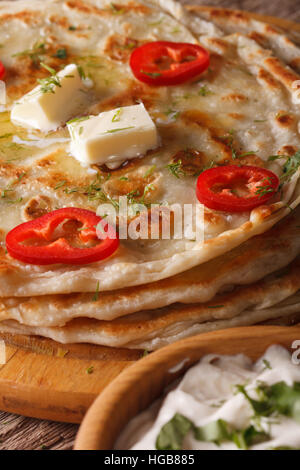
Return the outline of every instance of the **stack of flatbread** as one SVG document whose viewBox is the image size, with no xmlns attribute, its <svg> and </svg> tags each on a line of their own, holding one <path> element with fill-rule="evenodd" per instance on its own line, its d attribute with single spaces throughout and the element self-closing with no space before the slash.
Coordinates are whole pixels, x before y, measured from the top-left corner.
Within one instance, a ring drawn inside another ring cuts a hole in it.
<svg viewBox="0 0 300 470">
<path fill-rule="evenodd" d="M 20 0 L 16 2 L 4 1 L 0 4 L 0 29 L 1 59 L 6 68 L 6 103 L 3 99 L 0 117 L 0 241 L 0 332 L 44 336 L 62 343 L 88 343 L 116 347 L 156 349 L 184 337 L 213 330 L 288 318 L 300 312 L 300 223 L 298 205 L 300 201 L 300 106 L 299 91 L 300 49 L 297 45 L 297 37 L 239 13 L 210 9 L 190 12 L 172 0 L 118 0 L 114 2 L 103 0 Z M 281 182 L 280 197 L 249 212 L 231 214 L 204 208 L 204 242 L 191 239 L 150 240 L 132 239 L 120 240 L 120 247 L 109 259 L 84 266 L 57 265 L 45 266 L 28 265 L 10 257 L 5 248 L 5 235 L 14 227 L 60 207 L 79 207 L 96 211 L 101 204 L 114 203 L 120 195 L 127 196 L 129 205 L 140 195 L 147 204 L 158 203 L 167 208 L 174 204 L 196 204 L 195 185 L 200 170 L 223 163 L 250 165 L 267 168 L 277 174 Z M 10 109 L 15 102 L 36 85 L 36 80 L 48 75 L 41 62 L 58 71 L 69 63 L 77 63 L 94 84 L 84 115 L 95 114 L 115 108 L 143 102 L 155 123 L 161 139 L 160 147 L 114 171 L 94 165 L 90 168 L 82 167 L 69 153 L 70 138 L 65 126 L 49 134 L 16 126 L 10 121 Z M 211 53 L 210 67 L 197 81 L 174 87 L 150 87 L 133 78 L 128 62 L 132 50 L 141 44 L 158 40 L 199 43 Z"/>
</svg>

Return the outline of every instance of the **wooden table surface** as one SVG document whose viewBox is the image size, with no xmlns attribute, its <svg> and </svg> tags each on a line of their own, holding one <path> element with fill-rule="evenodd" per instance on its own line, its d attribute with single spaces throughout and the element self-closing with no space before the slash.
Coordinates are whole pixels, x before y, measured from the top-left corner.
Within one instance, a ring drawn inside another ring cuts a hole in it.
<svg viewBox="0 0 300 470">
<path fill-rule="evenodd" d="M 58 423 L 27 418 L 2 412 L 0 410 L 0 450 L 42 450 L 46 449 L 67 450 L 72 449 L 74 439 L 78 429 L 77 425 Z M 263 0 L 181 0 L 181 3 L 193 5 L 204 5 L 242 9 L 268 15 L 277 16 L 299 22 L 300 20 L 300 0 L 273 0 L 269 1 Z"/>
</svg>

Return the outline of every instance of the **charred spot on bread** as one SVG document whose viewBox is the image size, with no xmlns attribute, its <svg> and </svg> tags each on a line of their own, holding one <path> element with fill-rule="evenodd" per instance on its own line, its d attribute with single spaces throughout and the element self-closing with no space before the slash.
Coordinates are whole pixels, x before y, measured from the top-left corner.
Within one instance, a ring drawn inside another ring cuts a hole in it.
<svg viewBox="0 0 300 470">
<path fill-rule="evenodd" d="M 147 41 L 141 41 L 127 36 L 123 36 L 119 34 L 115 33 L 107 38 L 106 43 L 104 47 L 104 53 L 113 60 L 118 61 L 125 63 L 128 61 L 133 50 L 138 47 L 145 43 Z"/>
<path fill-rule="evenodd" d="M 37 195 L 30 199 L 25 206 L 23 210 L 23 216 L 26 221 L 32 220 L 40 217 L 53 210 L 53 203 L 51 199 L 47 196 L 43 195 Z"/>
</svg>

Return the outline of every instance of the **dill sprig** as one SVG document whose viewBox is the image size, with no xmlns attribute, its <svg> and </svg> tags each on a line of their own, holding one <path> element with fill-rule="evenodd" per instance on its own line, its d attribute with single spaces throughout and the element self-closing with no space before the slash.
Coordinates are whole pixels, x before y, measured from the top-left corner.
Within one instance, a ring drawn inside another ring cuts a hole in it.
<svg viewBox="0 0 300 470">
<path fill-rule="evenodd" d="M 111 129 L 104 132 L 104 134 L 109 134 L 119 132 L 126 130 L 132 129 L 135 127 L 133 126 L 129 126 L 127 127 L 121 128 Z"/>
<path fill-rule="evenodd" d="M 225 144 L 230 148 L 232 156 L 232 159 L 237 159 L 238 157 L 238 155 L 234 147 L 234 135 L 235 131 L 234 130 L 230 130 L 227 135 L 220 137 L 220 140 L 224 141 Z"/>
<path fill-rule="evenodd" d="M 272 180 L 270 177 L 266 177 L 268 178 L 265 178 L 261 181 L 262 185 L 261 186 L 257 186 L 255 193 L 257 196 L 262 197 L 269 193 L 273 193 L 274 192 L 274 188 L 272 186 Z M 264 183 L 266 183 L 267 184 L 262 184 Z"/>
<path fill-rule="evenodd" d="M 92 301 L 96 302 L 97 300 L 98 302 L 99 296 L 99 288 L 100 286 L 99 281 L 97 281 L 96 290 L 92 298 Z"/>
<path fill-rule="evenodd" d="M 203 97 L 207 96 L 211 94 L 213 94 L 213 92 L 211 90 L 210 91 L 206 85 L 202 85 L 204 86 L 201 86 L 198 92 L 199 97 L 200 96 L 205 96 Z"/>
</svg>

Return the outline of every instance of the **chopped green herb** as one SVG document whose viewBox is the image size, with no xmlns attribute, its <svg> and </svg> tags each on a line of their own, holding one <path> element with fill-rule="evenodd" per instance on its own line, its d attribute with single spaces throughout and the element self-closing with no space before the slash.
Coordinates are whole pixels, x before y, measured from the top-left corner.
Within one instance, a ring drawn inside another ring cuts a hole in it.
<svg viewBox="0 0 300 470">
<path fill-rule="evenodd" d="M 124 176 L 123 176 L 119 178 L 119 181 L 129 181 L 129 178 Z"/>
<path fill-rule="evenodd" d="M 174 120 L 175 120 L 179 117 L 180 113 L 179 111 L 176 111 L 172 109 L 170 109 L 164 113 L 168 116 L 169 116 Z"/>
<path fill-rule="evenodd" d="M 269 416 L 275 413 L 291 417 L 300 423 L 300 382 L 295 382 L 292 387 L 281 381 L 270 386 L 262 384 L 258 387 L 256 391 L 263 398 L 259 401 L 251 398 L 243 385 L 237 385 L 237 391 L 243 394 L 252 407 L 256 416 Z"/>
<path fill-rule="evenodd" d="M 258 120 L 254 120 L 253 122 L 258 123 L 262 123 L 268 121 L 265 119 L 256 119 Z"/>
<path fill-rule="evenodd" d="M 185 173 L 182 168 L 182 160 L 178 160 L 178 161 L 167 165 L 166 168 L 170 171 L 172 175 L 179 179 L 181 175 L 182 176 L 185 176 Z"/>
<path fill-rule="evenodd" d="M 256 155 L 257 152 L 253 151 L 248 151 L 250 152 L 241 153 L 243 154 L 238 155 L 238 158 L 243 158 L 247 156 Z"/>
<path fill-rule="evenodd" d="M 237 67 L 237 69 L 246 74 L 250 76 L 252 76 L 252 73 L 248 70 L 245 68 L 241 67 Z"/>
<path fill-rule="evenodd" d="M 1 190 L 0 195 L 1 199 L 4 199 L 5 203 L 9 204 L 13 204 L 22 202 L 24 198 L 20 197 L 16 199 L 9 199 L 7 196 L 15 192 L 17 183 L 19 183 L 21 180 L 26 174 L 27 173 L 23 172 L 19 175 L 17 176 L 17 180 L 16 180 L 8 185 L 7 187 Z"/>
<path fill-rule="evenodd" d="M 145 173 L 143 177 L 145 179 L 152 175 L 154 172 L 156 168 L 156 165 L 154 165 L 150 167 Z"/>
<path fill-rule="evenodd" d="M 68 29 L 71 31 L 74 31 L 78 28 L 76 26 L 72 25 L 70 25 Z"/>
<path fill-rule="evenodd" d="M 216 164 L 214 160 L 213 159 L 210 163 L 202 167 L 202 169 L 195 173 L 194 176 L 198 176 L 205 171 L 209 169 L 214 167 Z"/>
<path fill-rule="evenodd" d="M 161 19 L 155 22 L 148 23 L 148 26 L 157 26 L 161 24 L 164 20 L 166 18 L 161 18 Z"/>
<path fill-rule="evenodd" d="M 155 188 L 153 184 L 147 184 L 149 185 L 145 186 L 143 195 L 141 200 L 142 202 L 143 203 L 144 203 L 144 199 L 147 193 L 148 193 L 155 190 Z"/>
<path fill-rule="evenodd" d="M 221 308 L 225 306 L 223 305 L 217 305 L 213 306 L 208 306 L 208 308 Z"/>
<path fill-rule="evenodd" d="M 226 404 L 226 400 L 222 399 L 224 400 L 221 400 L 217 403 L 210 404 L 209 406 L 213 408 L 219 408 L 223 406 L 224 404 L 225 402 Z"/>
<path fill-rule="evenodd" d="M 43 60 L 45 52 L 46 52 L 46 46 L 45 42 L 41 41 L 37 41 L 33 46 L 32 49 L 28 49 L 18 53 L 13 54 L 12 57 L 29 57 L 32 61 L 35 66 L 39 65 L 42 60 Z"/>
<path fill-rule="evenodd" d="M 13 133 L 5 133 L 7 134 L 0 135 L 0 139 L 5 139 L 10 137 L 13 136 Z"/>
<path fill-rule="evenodd" d="M 181 450 L 184 438 L 193 427 L 193 423 L 183 415 L 176 413 L 171 420 L 164 425 L 161 429 L 159 434 L 156 440 L 156 450 Z"/>
<path fill-rule="evenodd" d="M 18 160 L 22 157 L 13 157 L 15 158 L 8 159 L 4 162 L 6 163 L 10 163 L 14 161 Z M 17 148 L 16 150 L 18 150 Z"/>
<path fill-rule="evenodd" d="M 232 128 L 229 132 L 228 130 L 228 135 L 226 135 L 222 137 L 219 138 L 224 141 L 226 145 L 230 148 L 232 155 L 232 159 L 237 159 L 238 157 L 236 150 L 234 148 L 234 137 L 233 137 L 235 132 Z"/>
<path fill-rule="evenodd" d="M 290 180 L 290 179 L 296 172 L 299 169 L 300 165 L 300 150 L 298 150 L 295 154 L 291 156 L 285 155 L 273 155 L 268 158 L 269 161 L 274 161 L 278 159 L 286 159 L 286 161 L 283 167 L 283 174 L 280 178 L 282 182 L 286 182 Z"/>
<path fill-rule="evenodd" d="M 208 89 L 207 86 L 203 85 L 198 92 L 198 95 L 201 96 L 206 96 L 210 94 L 213 94 L 213 92 Z"/>
<path fill-rule="evenodd" d="M 2 190 L 1 191 L 1 198 L 4 198 L 8 195 L 6 194 L 15 190 L 12 188 L 7 188 Z"/>
<path fill-rule="evenodd" d="M 128 126 L 130 127 L 120 128 L 112 129 L 108 130 L 105 132 L 103 133 L 105 134 L 110 133 L 114 133 L 130 129 L 134 128 L 134 126 Z"/>
<path fill-rule="evenodd" d="M 244 430 L 231 430 L 230 424 L 221 419 L 218 420 L 201 427 L 196 427 L 194 423 L 183 415 L 176 413 L 171 420 L 162 427 L 156 441 L 156 450 L 182 450 L 183 441 L 189 432 L 192 432 L 196 440 L 206 442 L 211 442 L 219 445 L 223 442 L 232 441 L 241 449 L 247 449 L 252 445 L 256 443 L 265 441 L 269 439 L 268 435 L 255 429 L 254 426 L 250 426 Z"/>
<path fill-rule="evenodd" d="M 270 448 L 270 450 L 276 450 L 274 451 L 281 450 L 300 450 L 299 448 L 295 448 L 288 446 L 280 446 L 276 447 Z"/>
<path fill-rule="evenodd" d="M 57 75 L 55 70 L 47 65 L 41 62 L 41 66 L 47 70 L 51 75 L 48 77 L 41 79 L 37 79 L 37 81 L 41 86 L 41 93 L 55 93 L 55 87 L 61 87 L 61 84 L 60 79 Z"/>
<path fill-rule="evenodd" d="M 64 186 L 67 182 L 65 181 L 61 181 L 58 183 L 57 184 L 54 188 L 54 190 L 56 190 Z"/>
<path fill-rule="evenodd" d="M 137 197 L 141 196 L 140 191 L 137 189 L 131 191 L 126 195 L 128 200 L 130 203 L 134 203 L 138 201 L 135 200 L 136 195 Z"/>
<path fill-rule="evenodd" d="M 286 204 L 285 203 L 285 207 L 288 208 L 292 213 L 294 211 L 294 207 L 293 209 L 290 205 Z"/>
<path fill-rule="evenodd" d="M 120 115 L 122 111 L 122 110 L 123 109 L 119 108 L 114 115 L 112 119 L 112 122 L 116 122 L 120 121 Z"/>
<path fill-rule="evenodd" d="M 50 74 L 51 72 L 51 75 L 55 75 L 56 73 L 55 69 L 54 69 L 46 64 L 45 63 L 41 63 L 41 66 L 46 69 Z"/>
<path fill-rule="evenodd" d="M 110 7 L 113 13 L 114 14 L 118 15 L 119 14 L 123 14 L 125 13 L 125 9 L 123 8 L 119 8 L 115 5 L 113 4 L 115 3 L 110 3 Z"/>
<path fill-rule="evenodd" d="M 82 67 L 83 66 L 77 65 L 77 69 L 81 79 L 84 80 L 86 77 L 85 73 Z"/>
<path fill-rule="evenodd" d="M 143 70 L 140 70 L 141 73 L 148 76 L 152 78 L 156 78 L 162 76 L 162 73 L 156 72 L 147 72 Z"/>
<path fill-rule="evenodd" d="M 255 194 L 261 197 L 265 196 L 266 194 L 274 192 L 274 188 L 270 185 L 272 185 L 272 181 L 269 177 L 262 180 L 262 184 L 264 181 L 269 184 L 266 185 L 258 186 L 255 192 Z"/>
<path fill-rule="evenodd" d="M 56 57 L 60 59 L 66 59 L 67 57 L 67 52 L 66 48 L 61 48 L 56 51 L 56 53 L 52 56 L 55 57 Z"/>
<path fill-rule="evenodd" d="M 82 117 L 74 118 L 66 122 L 68 123 L 65 124 L 69 124 L 77 122 L 80 123 L 78 122 L 82 122 L 86 120 L 90 119 L 90 116 L 84 116 Z"/>
<path fill-rule="evenodd" d="M 85 64 L 87 67 L 94 68 L 104 68 L 104 66 L 103 65 L 92 62 L 88 62 Z"/>
<path fill-rule="evenodd" d="M 94 369 L 94 368 L 95 367 L 91 366 L 86 369 L 86 373 L 89 375 L 93 373 Z"/>
<path fill-rule="evenodd" d="M 252 425 L 245 429 L 246 430 L 232 432 L 231 439 L 236 445 L 240 449 L 247 450 L 250 446 L 264 442 L 270 439 L 270 437 L 267 433 L 258 430 Z"/>
<path fill-rule="evenodd" d="M 145 356 L 149 355 L 149 351 L 148 350 L 144 350 L 143 353 L 143 357 L 147 357 Z"/>
</svg>

